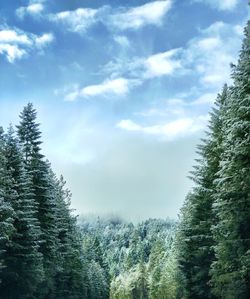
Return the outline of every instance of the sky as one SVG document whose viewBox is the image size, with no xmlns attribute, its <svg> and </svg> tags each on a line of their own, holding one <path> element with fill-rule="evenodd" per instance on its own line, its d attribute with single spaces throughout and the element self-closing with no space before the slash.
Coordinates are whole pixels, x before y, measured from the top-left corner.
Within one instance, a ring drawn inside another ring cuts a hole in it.
<svg viewBox="0 0 250 299">
<path fill-rule="evenodd" d="M 142 220 L 148 218 L 167 217 L 176 218 L 187 194 L 194 184 L 187 177 L 195 162 L 197 145 L 204 134 L 214 100 L 225 82 L 230 84 L 230 63 L 236 63 L 243 36 L 243 29 L 249 15 L 246 0 L 176 0 L 154 1 L 132 0 L 128 1 L 114 0 L 107 1 L 93 0 L 9 0 L 0 2 L 0 123 L 5 129 L 10 122 L 17 124 L 19 114 L 25 104 L 32 102 L 37 110 L 43 136 L 43 151 L 58 175 L 63 174 L 72 193 L 72 205 L 78 214 L 92 213 L 97 214 L 117 214 L 129 220 Z"/>
</svg>

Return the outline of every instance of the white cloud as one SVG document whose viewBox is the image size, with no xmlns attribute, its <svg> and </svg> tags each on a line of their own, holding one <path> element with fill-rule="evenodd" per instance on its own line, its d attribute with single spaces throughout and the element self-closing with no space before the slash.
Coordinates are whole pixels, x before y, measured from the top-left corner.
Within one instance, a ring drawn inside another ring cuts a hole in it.
<svg viewBox="0 0 250 299">
<path fill-rule="evenodd" d="M 37 47 L 41 48 L 47 45 L 52 42 L 53 42 L 54 39 L 54 35 L 51 33 L 45 33 L 40 36 L 36 37 L 35 42 L 37 46 Z"/>
<path fill-rule="evenodd" d="M 22 58 L 28 55 L 31 51 L 36 49 L 40 49 L 44 47 L 53 41 L 53 35 L 50 33 L 46 33 L 41 36 L 25 32 L 15 28 L 9 29 L 11 28 L 0 29 L 0 54 L 5 56 L 10 63 L 14 63 L 16 59 L 17 60 Z"/>
<path fill-rule="evenodd" d="M 190 93 L 179 95 L 179 97 L 167 99 L 163 105 L 158 106 L 154 106 L 148 109 L 138 112 L 134 113 L 135 117 L 136 116 L 158 120 L 161 119 L 172 119 L 177 117 L 186 118 L 190 118 L 197 117 L 197 113 L 203 109 L 207 109 L 207 106 L 213 105 L 217 97 L 217 93 L 205 93 L 201 91 L 196 95 Z"/>
<path fill-rule="evenodd" d="M 203 93 L 211 93 L 218 92 L 218 89 L 225 83 L 231 84 L 230 72 L 231 73 L 230 63 L 235 63 L 236 58 L 240 49 L 242 37 L 243 27 L 239 25 L 232 25 L 221 22 L 216 22 L 204 29 L 200 29 L 198 35 L 190 40 L 186 45 L 181 48 L 172 49 L 165 52 L 156 53 L 147 57 L 132 57 L 132 58 L 121 56 L 102 67 L 102 72 L 111 77 L 124 77 L 136 79 L 142 82 L 146 80 L 164 76 L 188 76 L 199 84 L 198 88 L 203 90 Z M 195 98 L 199 97 L 196 93 Z"/>
<path fill-rule="evenodd" d="M 143 63 L 145 68 L 146 73 L 144 74 L 145 78 L 149 78 L 160 77 L 160 76 L 172 74 L 175 70 L 181 67 L 181 64 L 179 60 L 173 58 L 179 51 L 179 49 L 174 49 L 169 51 L 161 53 L 156 54 L 148 57 Z"/>
<path fill-rule="evenodd" d="M 96 85 L 90 85 L 85 87 L 81 89 L 77 88 L 65 96 L 65 100 L 69 101 L 73 101 L 80 97 L 90 97 L 97 96 L 101 95 L 104 96 L 108 94 L 120 95 L 124 95 L 128 92 L 130 87 L 135 83 L 128 80 L 124 78 L 118 78 L 114 79 L 109 79 L 104 81 L 100 84 Z"/>
<path fill-rule="evenodd" d="M 44 9 L 44 5 L 42 3 L 38 2 L 36 3 L 32 3 L 29 5 L 25 7 L 21 7 L 16 10 L 16 13 L 19 18 L 23 18 L 25 15 L 29 15 L 36 16 L 42 13 Z"/>
<path fill-rule="evenodd" d="M 143 134 L 155 135 L 163 137 L 168 140 L 171 140 L 185 136 L 193 134 L 204 129 L 208 119 L 208 115 L 204 115 L 193 118 L 189 117 L 177 119 L 166 123 L 153 125 L 149 126 L 143 126 L 133 121 L 128 119 L 122 120 L 116 124 L 117 127 L 124 130 L 145 133 Z"/>
<path fill-rule="evenodd" d="M 126 59 L 118 59 L 115 61 L 111 61 L 102 68 L 103 72 L 111 76 L 128 76 L 137 80 L 143 81 L 145 80 L 163 76 L 172 75 L 176 71 L 182 68 L 181 58 L 182 50 L 180 49 L 173 49 L 168 51 L 154 54 L 147 57 L 135 57 L 130 60 Z"/>
<path fill-rule="evenodd" d="M 198 41 L 198 46 L 201 50 L 208 51 L 213 50 L 219 47 L 220 45 L 221 47 L 221 41 L 219 37 L 209 37 L 202 39 Z"/>
<path fill-rule="evenodd" d="M 27 45 L 31 45 L 32 42 L 31 42 L 30 38 L 26 34 L 18 32 L 18 31 L 10 29 L 2 29 L 4 30 L 0 30 L 0 43 L 11 43 Z"/>
<path fill-rule="evenodd" d="M 195 2 L 201 2 L 209 5 L 213 8 L 223 11 L 229 10 L 229 11 L 234 9 L 239 4 L 239 0 L 195 0 Z"/>
<path fill-rule="evenodd" d="M 207 28 L 201 31 L 199 36 L 189 41 L 186 49 L 183 49 L 183 54 L 182 65 L 190 71 L 199 75 L 200 77 L 199 82 L 205 87 L 213 88 L 217 89 L 225 83 L 230 83 L 230 63 L 234 62 L 240 48 L 242 34 L 238 26 L 234 26 L 221 22 L 215 22 Z"/>
<path fill-rule="evenodd" d="M 7 60 L 11 63 L 13 63 L 16 59 L 20 59 L 27 53 L 24 49 L 20 49 L 17 45 L 5 44 L 0 43 L 0 54 L 5 55 L 6 55 Z"/>
<path fill-rule="evenodd" d="M 140 28 L 146 25 L 155 25 L 157 26 L 161 24 L 164 16 L 170 9 L 172 5 L 172 0 L 163 0 L 161 1 L 155 1 L 144 4 L 145 5 L 129 8 L 127 9 L 123 8 L 111 10 L 110 6 L 103 6 L 99 8 L 95 9 L 89 8 L 79 8 L 75 10 L 69 11 L 63 11 L 49 16 L 49 19 L 55 22 L 61 23 L 65 25 L 69 31 L 80 33 L 84 32 L 98 21 L 102 22 L 106 26 L 110 29 L 114 30 L 115 29 L 124 30 L 128 29 L 135 30 Z M 119 37 L 115 40 L 119 43 L 127 43 L 124 37 Z"/>
<path fill-rule="evenodd" d="M 117 35 L 119 36 L 114 36 L 114 41 L 121 46 L 125 48 L 131 47 L 130 46 L 130 42 L 127 37 L 122 35 Z"/>
<path fill-rule="evenodd" d="M 126 11 L 112 15 L 110 19 L 113 26 L 121 30 L 132 29 L 132 30 L 140 28 L 146 25 L 160 25 L 164 16 L 170 9 L 172 5 L 172 0 L 166 0 L 164 1 L 156 1 L 150 2 L 138 7 L 131 8 Z"/>
<path fill-rule="evenodd" d="M 65 25 L 69 31 L 81 33 L 85 32 L 87 28 L 88 28 L 96 22 L 96 16 L 98 12 L 98 9 L 84 8 L 79 8 L 73 11 L 64 11 L 50 16 L 51 20 L 59 23 L 59 22 Z"/>
<path fill-rule="evenodd" d="M 143 129 L 140 125 L 131 120 L 127 119 L 126 120 L 122 120 L 119 122 L 118 122 L 116 126 L 119 128 L 130 131 L 142 131 Z"/>
<path fill-rule="evenodd" d="M 126 79 L 122 78 L 116 78 L 118 79 L 111 80 L 107 80 L 102 83 L 98 85 L 86 86 L 88 87 L 83 88 L 82 92 L 83 94 L 89 96 L 93 96 L 108 93 L 113 93 L 118 95 L 125 94 L 128 92 L 128 82 Z"/>
</svg>

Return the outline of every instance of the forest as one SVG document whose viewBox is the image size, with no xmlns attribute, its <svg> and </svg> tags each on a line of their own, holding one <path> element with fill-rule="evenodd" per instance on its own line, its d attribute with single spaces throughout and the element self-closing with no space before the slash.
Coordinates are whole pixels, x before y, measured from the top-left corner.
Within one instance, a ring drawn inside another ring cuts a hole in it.
<svg viewBox="0 0 250 299">
<path fill-rule="evenodd" d="M 225 85 L 216 99 L 210 114 L 210 119 L 205 136 L 197 147 L 199 156 L 189 176 L 196 183 L 186 198 L 178 221 L 155 219 L 150 219 L 137 224 L 126 222 L 117 217 L 104 218 L 94 217 L 76 217 L 71 208 L 71 192 L 67 189 L 63 177 L 57 177 L 47 159 L 42 153 L 42 140 L 36 110 L 29 102 L 20 114 L 20 123 L 15 127 L 10 125 L 5 131 L 0 127 L 0 299 L 58 298 L 63 299 L 175 299 L 217 299 L 246 299 L 250 297 L 250 55 L 250 21 L 244 30 L 245 35 L 237 64 L 232 66 L 232 86 Z"/>
</svg>

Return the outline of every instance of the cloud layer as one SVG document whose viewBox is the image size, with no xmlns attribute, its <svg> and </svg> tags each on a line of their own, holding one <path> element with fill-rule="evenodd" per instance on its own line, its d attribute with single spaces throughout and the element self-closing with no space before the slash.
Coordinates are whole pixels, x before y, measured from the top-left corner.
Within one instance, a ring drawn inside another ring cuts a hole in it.
<svg viewBox="0 0 250 299">
<path fill-rule="evenodd" d="M 50 14 L 48 17 L 50 20 L 62 25 L 69 31 L 76 32 L 82 34 L 93 25 L 100 22 L 110 30 L 113 31 L 137 30 L 147 25 L 160 26 L 162 23 L 164 17 L 172 7 L 172 0 L 165 0 L 161 1 L 153 1 L 137 7 L 127 8 L 119 7 L 121 8 L 113 9 L 107 5 L 102 6 L 96 9 L 88 8 L 79 8 L 75 10 L 68 11 L 64 11 L 54 14 Z"/>
</svg>

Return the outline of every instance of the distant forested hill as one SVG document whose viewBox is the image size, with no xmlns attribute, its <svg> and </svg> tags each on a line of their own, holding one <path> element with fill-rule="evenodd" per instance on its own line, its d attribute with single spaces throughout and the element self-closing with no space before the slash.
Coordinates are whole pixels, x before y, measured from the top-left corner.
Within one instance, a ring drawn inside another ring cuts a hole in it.
<svg viewBox="0 0 250 299">
<path fill-rule="evenodd" d="M 104 219 L 98 218 L 81 218 L 79 222 L 83 236 L 83 249 L 84 255 L 90 265 L 89 272 L 92 290 L 88 298 L 105 298 L 105 291 L 108 296 L 110 290 L 110 298 L 164 298 L 160 294 L 169 294 L 171 297 L 171 289 L 175 289 L 174 274 L 171 270 L 174 266 L 173 253 L 172 248 L 176 225 L 175 221 L 170 220 L 150 219 L 142 222 L 136 225 L 122 221 L 118 218 Z"/>
</svg>

